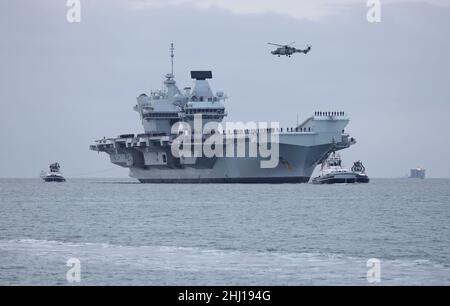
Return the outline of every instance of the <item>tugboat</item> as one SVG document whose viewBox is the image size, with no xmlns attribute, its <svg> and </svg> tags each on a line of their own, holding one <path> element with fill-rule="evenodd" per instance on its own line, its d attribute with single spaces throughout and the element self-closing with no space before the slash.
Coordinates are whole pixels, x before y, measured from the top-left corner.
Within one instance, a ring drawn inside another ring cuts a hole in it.
<svg viewBox="0 0 450 306">
<path fill-rule="evenodd" d="M 50 172 L 46 173 L 48 172 L 42 171 L 41 174 L 41 178 L 46 182 L 65 182 L 66 180 L 62 175 L 60 172 L 60 164 L 57 162 L 50 164 L 49 169 L 50 167 Z"/>
<path fill-rule="evenodd" d="M 356 175 L 356 182 L 361 183 L 368 183 L 370 180 L 366 173 L 365 172 L 365 168 L 362 163 L 361 161 L 356 161 L 352 167 L 351 169 Z"/>
<path fill-rule="evenodd" d="M 353 183 L 357 182 L 357 173 L 351 171 L 342 167 L 342 162 L 341 158 L 339 154 L 337 154 L 333 151 L 329 158 L 322 163 L 320 175 L 312 179 L 312 184 L 323 184 L 346 183 Z"/>
</svg>

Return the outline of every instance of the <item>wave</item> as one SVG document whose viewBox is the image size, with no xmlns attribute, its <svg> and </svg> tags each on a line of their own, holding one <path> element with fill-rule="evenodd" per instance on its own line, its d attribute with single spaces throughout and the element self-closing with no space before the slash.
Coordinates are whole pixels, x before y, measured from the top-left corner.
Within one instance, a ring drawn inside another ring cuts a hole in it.
<svg viewBox="0 0 450 306">
<path fill-rule="evenodd" d="M 347 256 L 338 254 L 304 253 L 291 253 L 271 251 L 261 252 L 252 252 L 236 250 L 223 250 L 192 247 L 168 246 L 126 246 L 103 243 L 80 243 L 27 239 L 0 240 L 0 252 L 8 252 L 22 256 L 37 258 L 50 262 L 63 262 L 72 257 L 78 258 L 82 263 L 92 267 L 107 267 L 130 278 L 134 275 L 139 279 L 138 271 L 152 271 L 153 274 L 167 276 L 158 279 L 161 283 L 172 284 L 176 279 L 180 281 L 185 280 L 185 284 L 199 284 L 202 280 L 209 284 L 257 284 L 261 285 L 282 284 L 367 284 L 366 275 L 368 269 L 366 265 L 367 259 Z M 427 260 L 381 260 L 382 284 L 450 284 L 450 268 Z M 139 280 L 146 283 L 146 277 Z"/>
</svg>

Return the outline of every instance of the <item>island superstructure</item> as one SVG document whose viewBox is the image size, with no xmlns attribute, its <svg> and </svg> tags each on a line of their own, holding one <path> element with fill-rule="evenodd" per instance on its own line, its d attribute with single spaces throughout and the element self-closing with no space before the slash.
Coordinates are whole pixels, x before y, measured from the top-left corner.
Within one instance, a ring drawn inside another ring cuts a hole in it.
<svg viewBox="0 0 450 306">
<path fill-rule="evenodd" d="M 341 111 L 318 111 L 299 125 L 291 128 L 273 127 L 252 129 L 248 128 L 228 130 L 226 128 L 204 133 L 200 130 L 211 123 L 221 125 L 227 115 L 225 104 L 227 96 L 223 91 L 213 92 L 208 81 L 212 76 L 212 71 L 191 71 L 191 77 L 194 81 L 194 86 L 180 90 L 176 83 L 173 72 L 173 44 L 171 48 L 172 70 L 165 76 L 164 89 L 151 91 L 149 95 L 145 94 L 138 95 L 134 110 L 139 114 L 144 130 L 141 134 L 124 134 L 117 137 L 100 139 L 90 146 L 91 150 L 108 153 L 112 163 L 129 169 L 129 175 L 144 183 L 295 183 L 308 182 L 316 166 L 329 156 L 330 152 L 347 148 L 356 142 L 344 130 L 350 119 Z M 267 156 L 249 156 L 237 157 L 240 155 L 208 156 L 203 153 L 199 156 L 178 156 L 173 153 L 173 146 L 182 132 L 173 129 L 174 124 L 184 124 L 191 128 L 189 136 L 200 145 L 205 144 L 212 137 L 222 137 L 224 145 L 232 141 L 235 145 L 234 152 L 239 149 L 237 144 L 244 144 L 247 154 L 252 145 L 263 146 L 260 133 L 268 133 L 268 141 L 275 138 L 279 151 L 274 167 L 261 167 Z M 195 118 L 201 118 L 202 125 L 199 132 L 195 124 Z"/>
</svg>

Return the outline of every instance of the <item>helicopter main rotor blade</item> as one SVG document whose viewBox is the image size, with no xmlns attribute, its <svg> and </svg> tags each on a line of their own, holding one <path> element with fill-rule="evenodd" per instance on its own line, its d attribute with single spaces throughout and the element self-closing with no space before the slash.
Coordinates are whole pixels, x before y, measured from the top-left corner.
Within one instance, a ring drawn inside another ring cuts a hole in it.
<svg viewBox="0 0 450 306">
<path fill-rule="evenodd" d="M 272 43 L 268 43 L 269 45 L 273 45 L 281 47 L 283 47 L 283 45 Z"/>
</svg>

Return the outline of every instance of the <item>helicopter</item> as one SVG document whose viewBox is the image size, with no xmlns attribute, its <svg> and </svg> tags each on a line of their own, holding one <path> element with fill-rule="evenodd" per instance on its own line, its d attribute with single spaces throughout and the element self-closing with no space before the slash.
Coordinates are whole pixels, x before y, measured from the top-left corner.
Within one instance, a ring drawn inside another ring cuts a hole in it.
<svg viewBox="0 0 450 306">
<path fill-rule="evenodd" d="M 311 49 L 311 45 L 307 45 L 306 49 L 297 49 L 294 47 L 291 46 L 296 42 L 292 42 L 291 44 L 285 45 L 278 44 L 272 43 L 268 43 L 269 45 L 273 45 L 279 47 L 275 50 L 270 52 L 272 53 L 271 54 L 280 56 L 283 55 L 290 57 L 291 57 L 292 54 L 297 53 L 302 53 L 307 54 Z"/>
</svg>

